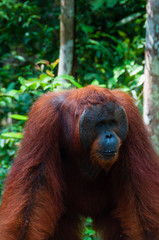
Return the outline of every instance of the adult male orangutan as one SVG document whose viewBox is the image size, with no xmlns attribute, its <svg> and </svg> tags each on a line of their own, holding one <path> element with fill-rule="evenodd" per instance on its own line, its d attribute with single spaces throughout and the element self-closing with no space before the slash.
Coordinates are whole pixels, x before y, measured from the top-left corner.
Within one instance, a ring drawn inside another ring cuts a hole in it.
<svg viewBox="0 0 159 240">
<path fill-rule="evenodd" d="M 92 217 L 94 229 L 100 233 L 103 240 L 159 240 L 159 160 L 155 153 L 139 112 L 130 96 L 118 90 L 110 90 L 94 86 L 88 86 L 81 89 L 77 89 L 55 93 L 48 93 L 39 98 L 31 109 L 24 133 L 24 137 L 14 163 L 7 179 L 0 212 L 0 240 L 80 240 L 80 226 L 81 216 Z"/>
</svg>

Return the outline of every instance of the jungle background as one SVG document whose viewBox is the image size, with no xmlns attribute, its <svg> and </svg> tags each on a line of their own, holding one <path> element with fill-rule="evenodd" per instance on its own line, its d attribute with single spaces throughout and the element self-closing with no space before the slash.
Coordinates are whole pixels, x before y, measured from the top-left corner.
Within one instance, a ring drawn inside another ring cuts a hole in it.
<svg viewBox="0 0 159 240">
<path fill-rule="evenodd" d="M 131 94 L 135 100 L 137 105 L 140 109 L 141 113 L 143 112 L 143 97 L 145 36 L 146 0 L 76 0 L 75 17 L 74 41 L 75 43 L 73 69 L 72 76 L 57 76 L 59 58 L 60 36 L 59 38 L 60 26 L 60 0 L 34 0 L 30 1 L 16 0 L 1 0 L 0 5 L 0 197 L 3 191 L 4 181 L 10 168 L 17 149 L 20 143 L 25 122 L 31 105 L 39 96 L 47 91 L 55 91 L 62 87 L 66 88 L 81 87 L 90 84 L 94 84 L 109 88 L 118 88 Z M 91 219 L 87 219 L 83 232 L 83 239 L 88 240 L 99 238 L 91 228 Z M 63 78 L 67 79 L 63 84 Z"/>
</svg>

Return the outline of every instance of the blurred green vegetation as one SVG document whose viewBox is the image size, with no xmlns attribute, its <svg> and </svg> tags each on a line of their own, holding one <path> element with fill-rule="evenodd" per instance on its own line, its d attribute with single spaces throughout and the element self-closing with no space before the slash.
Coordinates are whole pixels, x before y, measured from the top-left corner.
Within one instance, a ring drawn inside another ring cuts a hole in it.
<svg viewBox="0 0 159 240">
<path fill-rule="evenodd" d="M 119 88 L 132 94 L 142 112 L 142 96 L 144 53 L 145 29 L 145 0 L 76 0 L 76 26 L 75 43 L 76 47 L 75 56 L 76 57 L 75 64 L 76 68 L 75 75 L 76 80 L 72 77 L 68 76 L 56 77 L 59 52 L 59 27 L 60 1 L 56 0 L 49 0 L 45 1 L 39 0 L 26 1 L 22 0 L 1 0 L 0 5 L 0 112 L 0 195 L 1 197 L 3 184 L 21 139 L 24 126 L 30 106 L 43 92 L 56 90 L 62 84 L 61 80 L 65 77 L 68 80 L 64 87 L 80 87 L 90 84 L 94 84 L 110 88 Z M 84 232 L 83 239 L 88 240 L 98 239 L 91 228 L 91 220 L 88 219 L 83 230 Z"/>
</svg>

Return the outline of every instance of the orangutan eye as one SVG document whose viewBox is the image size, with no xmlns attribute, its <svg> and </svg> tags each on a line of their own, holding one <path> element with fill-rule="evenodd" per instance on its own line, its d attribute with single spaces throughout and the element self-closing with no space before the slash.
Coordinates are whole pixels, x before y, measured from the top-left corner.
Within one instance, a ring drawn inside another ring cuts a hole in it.
<svg viewBox="0 0 159 240">
<path fill-rule="evenodd" d="M 114 127 L 117 126 L 117 121 L 113 119 L 109 121 L 108 124 L 110 127 Z"/>
<path fill-rule="evenodd" d="M 106 126 L 106 121 L 102 120 L 98 122 L 97 122 L 96 126 L 97 128 L 101 128 L 105 126 Z"/>
</svg>

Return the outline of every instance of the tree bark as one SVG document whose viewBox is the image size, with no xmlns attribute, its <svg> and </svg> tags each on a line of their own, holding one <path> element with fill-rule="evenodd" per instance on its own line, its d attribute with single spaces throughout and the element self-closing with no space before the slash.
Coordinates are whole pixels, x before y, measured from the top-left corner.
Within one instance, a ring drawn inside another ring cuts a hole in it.
<svg viewBox="0 0 159 240">
<path fill-rule="evenodd" d="M 59 60 L 58 75 L 60 75 L 66 74 L 71 75 L 72 73 L 73 63 L 74 43 L 74 24 L 75 6 L 74 0 L 61 0 L 61 8 L 60 27 L 60 58 L 59 56 L 60 62 Z"/>
<path fill-rule="evenodd" d="M 146 62 L 145 67 L 145 73 L 144 94 L 144 120 L 146 124 L 147 124 L 152 136 L 152 139 L 158 153 L 159 153 L 159 1 L 157 0 L 148 0 L 147 3 L 147 16 L 146 35 L 146 39 L 145 58 Z"/>
</svg>

